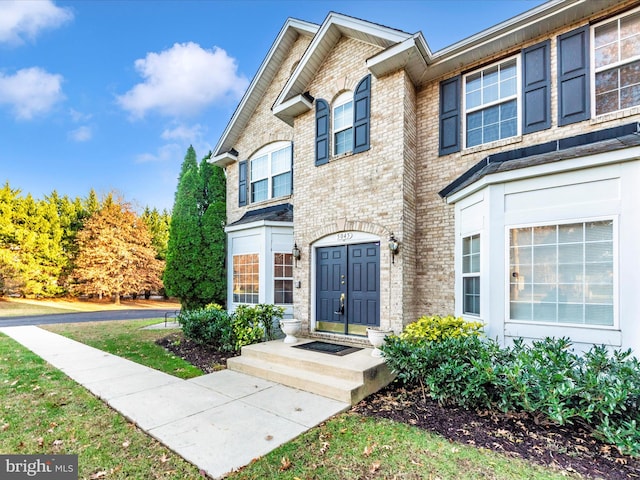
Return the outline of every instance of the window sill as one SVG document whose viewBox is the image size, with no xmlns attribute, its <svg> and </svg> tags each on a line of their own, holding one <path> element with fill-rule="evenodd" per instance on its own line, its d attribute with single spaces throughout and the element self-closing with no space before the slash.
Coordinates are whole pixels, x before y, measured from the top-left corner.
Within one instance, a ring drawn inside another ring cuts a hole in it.
<svg viewBox="0 0 640 480">
<path fill-rule="evenodd" d="M 462 156 L 469 155 L 484 151 L 518 143 L 521 143 L 523 138 L 521 134 L 518 136 L 512 137 L 505 139 L 500 140 L 463 149 L 461 153 Z"/>
<path fill-rule="evenodd" d="M 640 113 L 640 106 L 635 106 L 627 109 L 600 115 L 590 120 L 590 125 L 596 125 L 614 120 L 625 118 L 636 115 Z"/>
<path fill-rule="evenodd" d="M 250 203 L 249 203 L 244 207 L 249 209 L 255 207 L 263 207 L 268 206 L 274 204 L 278 204 L 285 200 L 292 198 L 293 194 L 283 196 L 269 199 Z"/>
<path fill-rule="evenodd" d="M 520 337 L 532 339 L 543 339 L 547 337 L 569 337 L 573 343 L 600 344 L 617 347 L 622 346 L 622 333 L 620 329 L 614 326 L 582 325 L 562 323 L 523 322 L 506 320 L 504 331 L 506 337 Z"/>
</svg>

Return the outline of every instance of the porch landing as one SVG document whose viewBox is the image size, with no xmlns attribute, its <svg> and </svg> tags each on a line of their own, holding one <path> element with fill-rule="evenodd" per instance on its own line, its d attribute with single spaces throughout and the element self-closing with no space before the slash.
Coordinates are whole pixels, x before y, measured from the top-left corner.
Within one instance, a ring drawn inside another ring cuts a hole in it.
<svg viewBox="0 0 640 480">
<path fill-rule="evenodd" d="M 367 348 L 342 356 L 334 355 L 295 348 L 290 344 L 286 344 L 281 339 L 242 347 L 241 356 L 228 359 L 227 369 L 247 374 L 354 405 L 367 396 L 379 390 L 391 382 L 394 376 L 382 358 L 371 357 L 372 348 Z M 308 339 L 304 338 L 292 345 L 299 345 L 318 339 Z"/>
</svg>

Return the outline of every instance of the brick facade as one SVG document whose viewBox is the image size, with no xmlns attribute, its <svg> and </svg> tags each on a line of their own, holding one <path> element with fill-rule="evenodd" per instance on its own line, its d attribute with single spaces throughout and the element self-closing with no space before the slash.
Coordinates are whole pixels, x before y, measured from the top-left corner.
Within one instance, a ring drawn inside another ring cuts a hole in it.
<svg viewBox="0 0 640 480">
<path fill-rule="evenodd" d="M 562 127 L 558 126 L 557 67 L 557 36 L 586 24 L 585 18 L 515 45 L 488 57 L 478 58 L 427 82 L 416 82 L 406 69 L 400 68 L 380 76 L 372 75 L 371 96 L 370 149 L 361 153 L 332 156 L 327 164 L 315 166 L 315 112 L 313 108 L 296 116 L 292 127 L 274 116 L 272 108 L 300 59 L 309 54 L 310 38 L 301 36 L 286 55 L 278 74 L 269 87 L 235 145 L 239 160 L 247 159 L 262 146 L 277 140 L 293 140 L 293 195 L 240 208 L 237 202 L 238 168 L 236 163 L 227 167 L 229 223 L 239 219 L 246 211 L 286 201 L 294 205 L 294 239 L 303 254 L 294 271 L 294 314 L 307 329 L 311 328 L 313 315 L 313 252 L 315 242 L 345 232 L 364 232 L 380 239 L 380 325 L 397 331 L 423 314 L 453 314 L 455 302 L 455 228 L 454 207 L 443 200 L 437 193 L 488 155 L 640 120 L 640 107 Z M 550 38 L 551 128 L 467 149 L 439 157 L 439 90 L 441 81 L 519 54 L 522 49 Z M 384 51 L 382 47 L 343 35 L 326 55 L 305 88 L 312 97 L 332 103 L 343 91 L 353 91 L 360 80 L 370 73 L 367 61 Z M 597 13 L 596 21 L 640 4 L 637 0 L 626 0 Z M 400 252 L 393 260 L 386 244 L 391 232 L 400 242 Z"/>
</svg>

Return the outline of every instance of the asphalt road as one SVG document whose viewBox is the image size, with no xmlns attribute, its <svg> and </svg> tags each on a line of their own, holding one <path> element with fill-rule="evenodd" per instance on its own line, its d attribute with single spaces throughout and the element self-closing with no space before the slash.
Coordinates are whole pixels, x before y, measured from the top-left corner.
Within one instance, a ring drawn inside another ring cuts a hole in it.
<svg viewBox="0 0 640 480">
<path fill-rule="evenodd" d="M 139 309 L 108 311 L 85 312 L 25 316 L 0 317 L 0 327 L 30 325 L 54 324 L 88 322 L 117 320 L 138 319 L 157 318 L 164 319 L 166 314 L 171 318 L 175 317 L 176 309 Z"/>
</svg>

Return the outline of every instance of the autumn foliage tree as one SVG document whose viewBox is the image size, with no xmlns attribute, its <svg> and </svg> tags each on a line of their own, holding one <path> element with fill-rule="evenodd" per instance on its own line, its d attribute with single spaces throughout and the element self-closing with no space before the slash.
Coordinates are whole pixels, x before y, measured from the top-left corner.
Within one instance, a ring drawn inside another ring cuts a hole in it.
<svg viewBox="0 0 640 480">
<path fill-rule="evenodd" d="M 82 294 L 113 295 L 116 303 L 120 303 L 120 298 L 123 294 L 136 293 L 146 290 L 158 290 L 162 285 L 161 279 L 163 263 L 156 258 L 158 252 L 152 247 L 151 237 L 147 225 L 134 213 L 129 205 L 121 200 L 114 200 L 110 194 L 103 203 L 101 209 L 91 216 L 85 223 L 83 229 L 78 232 L 76 239 L 78 252 L 75 262 L 74 276 L 77 281 L 76 290 Z"/>
</svg>

